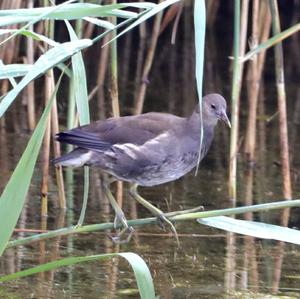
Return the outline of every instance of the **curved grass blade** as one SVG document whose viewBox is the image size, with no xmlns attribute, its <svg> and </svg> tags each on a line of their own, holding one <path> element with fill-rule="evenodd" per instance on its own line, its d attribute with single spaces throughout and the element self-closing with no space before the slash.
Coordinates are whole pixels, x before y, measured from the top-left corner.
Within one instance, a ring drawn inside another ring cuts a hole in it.
<svg viewBox="0 0 300 299">
<path fill-rule="evenodd" d="M 200 116 L 200 139 L 199 152 L 196 170 L 194 175 L 197 175 L 201 157 L 202 144 L 203 140 L 203 131 L 202 108 L 202 103 L 203 81 L 204 57 L 205 40 L 206 20 L 206 15 L 205 0 L 195 0 L 194 13 L 194 20 L 195 40 L 195 44 L 196 66 L 195 73 L 197 88 L 198 98 L 201 118 Z"/>
<path fill-rule="evenodd" d="M 72 76 L 73 83 L 72 85 L 74 89 L 73 93 L 75 97 L 76 106 L 79 115 L 79 119 L 80 125 L 84 125 L 90 123 L 90 119 L 88 97 L 87 84 L 85 68 L 82 54 L 83 53 L 79 52 L 71 57 L 72 61 L 73 78 Z M 78 223 L 78 225 L 82 225 L 84 220 L 87 203 L 88 199 L 89 177 L 89 168 L 84 166 L 84 187 L 83 204 Z M 75 32 L 69 22 L 65 20 L 69 34 L 72 41 L 78 40 Z"/>
<path fill-rule="evenodd" d="M 87 3 L 69 3 L 66 5 L 61 5 L 26 9 L 22 9 L 0 10 L 0 26 L 5 26 L 30 21 L 34 18 L 39 18 L 39 20 L 53 19 L 56 20 L 70 20 L 79 19 L 85 17 L 101 17 L 114 16 L 122 18 L 135 18 L 138 14 L 130 11 L 120 10 L 128 7 L 137 7 L 139 4 L 124 3 L 116 4 L 103 5 Z M 143 6 L 146 8 L 152 5 L 146 4 Z"/>
<path fill-rule="evenodd" d="M 273 46 L 287 38 L 295 33 L 300 30 L 300 23 L 297 24 L 275 35 L 259 45 L 244 55 L 245 56 L 241 58 L 241 62 L 244 62 L 250 59 L 255 55 L 261 52 L 262 51 L 267 49 Z"/>
<path fill-rule="evenodd" d="M 35 164 L 37 159 L 42 142 L 46 126 L 49 113 L 54 99 L 61 81 L 62 76 L 61 74 L 52 96 L 45 109 L 28 143 L 24 152 L 6 186 L 0 198 L 0 257 L 4 250 L 16 224 L 19 216 L 23 207 L 33 173 Z"/>
<path fill-rule="evenodd" d="M 265 239 L 270 239 L 287 242 L 295 244 L 300 245 L 300 231 L 299 231 L 285 227 L 258 222 L 234 219 L 229 217 L 223 216 L 216 217 L 212 217 L 200 219 L 196 219 L 199 223 L 216 228 L 232 232 L 255 237 Z"/>
<path fill-rule="evenodd" d="M 115 25 L 108 21 L 102 20 L 92 17 L 84 17 L 83 19 L 86 21 L 96 25 L 100 27 L 102 27 L 109 30 L 113 30 L 115 29 Z"/>
<path fill-rule="evenodd" d="M 89 256 L 71 257 L 62 259 L 52 262 L 41 265 L 25 270 L 15 273 L 4 276 L 0 278 L 0 282 L 8 281 L 42 272 L 56 269 L 60 267 L 72 265 L 84 262 L 92 261 L 105 260 L 115 257 L 120 256 L 124 258 L 128 261 L 132 268 L 134 272 L 140 294 L 142 299 L 155 299 L 155 294 L 153 282 L 149 269 L 144 261 L 141 257 L 134 253 L 129 252 L 127 253 L 122 253 L 102 254 Z"/>
<path fill-rule="evenodd" d="M 22 31 L 39 21 L 46 17 L 46 16 L 52 12 L 65 6 L 76 0 L 69 0 L 59 5 L 50 7 L 45 13 L 36 17 L 32 17 L 28 20 L 27 16 L 23 17 L 27 19 L 21 22 L 29 22 L 26 25 L 19 29 L 18 30 L 18 31 Z M 10 24 L 13 24 L 21 18 L 17 16 L 17 11 L 18 13 L 19 9 L 15 10 L 0 10 L 0 16 L 2 11 L 13 11 L 12 16 L 11 16 L 6 17 L 12 19 Z M 0 42 L 0 46 L 6 42 L 11 39 L 18 34 L 18 32 L 14 32 L 13 34 L 4 40 Z M 0 17 L 0 26 L 3 25 L 1 26 L 10 25 L 5 23 L 5 17 Z M 16 22 L 19 23 L 21 23 L 20 22 Z"/>
<path fill-rule="evenodd" d="M 59 44 L 53 40 L 45 36 L 34 32 L 34 31 L 24 29 L 18 30 L 20 29 L 0 29 L 0 35 L 9 34 L 14 33 L 22 35 L 26 37 L 30 37 L 38 41 L 42 41 L 48 44 L 53 47 Z"/>
<path fill-rule="evenodd" d="M 30 71 L 32 70 L 33 66 L 34 65 L 28 64 L 15 64 L 3 65 L 1 62 L 0 64 L 0 79 L 6 79 L 16 77 L 21 77 L 25 75 Z"/>
<path fill-rule="evenodd" d="M 89 39 L 76 40 L 78 41 L 67 42 L 59 45 L 49 50 L 44 54 L 40 56 L 33 66 L 32 70 L 28 72 L 15 88 L 9 91 L 9 92 L 3 99 L 0 104 L 0 118 L 3 115 L 10 105 L 21 91 L 33 80 L 43 74 L 49 69 L 53 67 L 57 64 L 65 60 L 79 51 L 92 45 L 92 41 Z"/>
</svg>

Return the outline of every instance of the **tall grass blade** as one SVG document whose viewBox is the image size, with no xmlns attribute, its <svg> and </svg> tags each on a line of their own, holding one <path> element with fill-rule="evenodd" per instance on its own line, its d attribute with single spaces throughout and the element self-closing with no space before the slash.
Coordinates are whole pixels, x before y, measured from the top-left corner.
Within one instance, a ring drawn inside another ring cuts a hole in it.
<svg viewBox="0 0 300 299">
<path fill-rule="evenodd" d="M 128 261 L 132 268 L 134 272 L 140 294 L 142 299 L 155 299 L 155 294 L 153 282 L 149 269 L 144 261 L 141 257 L 134 253 L 128 252 L 129 253 L 124 253 L 102 254 L 89 256 L 71 257 L 59 260 L 41 265 L 25 270 L 15 273 L 4 276 L 0 278 L 0 282 L 8 281 L 42 272 L 56 269 L 60 267 L 73 265 L 79 263 L 92 261 L 105 260 L 119 256 L 124 258 Z"/>
<path fill-rule="evenodd" d="M 62 75 L 59 79 L 52 96 L 45 109 L 30 139 L 24 152 L 6 186 L 0 198 L 0 254 L 1 256 L 12 233 L 22 209 L 30 183 L 34 168 L 42 142 L 46 126 L 49 113 L 51 111 L 51 107 L 61 81 Z"/>
<path fill-rule="evenodd" d="M 195 174 L 197 175 L 198 170 L 201 157 L 201 153 L 203 138 L 203 131 L 202 108 L 202 103 L 203 81 L 204 55 L 205 38 L 206 22 L 206 15 L 205 0 L 195 0 L 194 13 L 194 21 L 195 39 L 196 61 L 196 79 L 197 89 L 199 104 L 201 118 L 200 119 L 200 138 L 199 153 L 197 165 Z"/>
<path fill-rule="evenodd" d="M 300 23 L 297 24 L 275 35 L 251 50 L 247 53 L 241 58 L 242 62 L 244 62 L 250 59 L 255 55 L 261 52 L 262 51 L 267 49 L 281 42 L 282 41 L 295 33 L 300 30 Z"/>
<path fill-rule="evenodd" d="M 0 118 L 3 115 L 10 105 L 21 91 L 33 80 L 43 74 L 49 69 L 53 67 L 57 64 L 65 60 L 77 52 L 92 45 L 92 40 L 87 39 L 80 40 L 69 42 L 64 43 L 52 48 L 42 55 L 39 58 L 35 63 L 31 71 L 28 72 L 15 88 L 12 89 L 3 99 L 0 104 Z"/>
<path fill-rule="evenodd" d="M 224 216 L 220 216 L 218 217 L 214 217 L 199 219 L 197 221 L 202 224 L 216 228 L 232 232 L 255 237 L 265 239 L 270 239 L 287 242 L 295 244 L 300 245 L 300 231 L 299 231 L 285 227 L 258 222 L 253 221 L 239 220 Z"/>
<path fill-rule="evenodd" d="M 80 125 L 84 125 L 90 123 L 90 116 L 89 111 L 88 96 L 86 76 L 85 68 L 83 59 L 81 51 L 80 52 L 72 56 L 72 62 L 73 80 L 72 84 L 73 88 L 73 92 L 75 99 L 77 110 L 79 115 L 79 119 Z M 83 204 L 78 223 L 78 225 L 82 225 L 84 220 L 87 203 L 88 199 L 89 177 L 89 168 L 84 166 L 84 187 Z M 77 36 L 74 30 L 68 21 L 65 21 L 67 26 L 71 41 L 75 41 L 78 40 Z"/>
<path fill-rule="evenodd" d="M 74 94 L 77 108 L 79 116 L 80 125 L 84 125 L 90 123 L 89 107 L 88 102 L 88 95 L 87 88 L 86 75 L 85 68 L 81 52 L 79 52 L 72 56 L 71 61 L 72 60 L 73 82 Z M 75 43 L 79 41 L 74 30 L 67 20 L 66 23 L 69 33 L 71 41 Z"/>
</svg>

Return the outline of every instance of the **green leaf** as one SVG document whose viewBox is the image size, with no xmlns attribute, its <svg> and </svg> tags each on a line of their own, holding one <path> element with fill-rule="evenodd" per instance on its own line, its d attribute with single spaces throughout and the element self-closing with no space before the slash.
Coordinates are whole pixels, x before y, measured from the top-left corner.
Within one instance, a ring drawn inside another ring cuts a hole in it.
<svg viewBox="0 0 300 299">
<path fill-rule="evenodd" d="M 90 119 L 88 97 L 87 84 L 85 68 L 84 63 L 81 52 L 80 52 L 72 56 L 72 67 L 73 75 L 72 79 L 73 81 L 71 86 L 74 88 L 73 92 L 75 99 L 77 110 L 79 115 L 79 119 L 80 125 L 84 125 L 90 123 Z M 83 203 L 78 224 L 82 225 L 84 220 L 87 203 L 88 199 L 89 177 L 89 171 L 88 167 L 84 167 L 84 190 Z M 69 22 L 65 20 L 71 40 L 74 41 L 78 40 L 75 32 Z"/>
<path fill-rule="evenodd" d="M 142 258 L 136 254 L 132 253 L 128 252 L 130 253 L 119 253 L 119 255 L 126 259 L 129 262 L 133 269 L 137 282 L 139 290 L 140 290 L 141 298 L 153 299 L 155 298 L 155 294 L 152 277 L 150 272 L 146 264 Z"/>
<path fill-rule="evenodd" d="M 3 115 L 10 105 L 21 91 L 33 80 L 43 74 L 49 69 L 53 67 L 57 64 L 65 60 L 80 50 L 88 47 L 92 45 L 92 41 L 89 39 L 84 39 L 80 40 L 60 44 L 52 48 L 42 55 L 39 58 L 34 64 L 32 70 L 28 72 L 15 88 L 9 91 L 9 92 L 0 103 L 0 118 Z"/>
<path fill-rule="evenodd" d="M 197 86 L 198 100 L 199 101 L 200 113 L 202 116 L 202 104 L 203 82 L 204 56 L 205 42 L 206 19 L 206 15 L 205 0 L 195 0 L 194 9 L 194 19 L 195 41 L 195 50 L 196 58 L 195 56 L 196 65 L 195 74 Z M 201 116 L 200 136 L 199 137 L 200 141 L 199 150 L 200 154 L 202 149 L 203 135 L 203 127 L 202 118 Z M 199 157 L 197 163 L 196 172 L 197 176 L 198 169 L 200 162 L 201 156 L 199 153 Z"/>
<path fill-rule="evenodd" d="M 241 58 L 241 61 L 244 62 L 250 59 L 255 55 L 262 51 L 267 49 L 273 46 L 287 38 L 295 33 L 300 30 L 300 23 L 297 24 L 275 35 L 264 42 L 260 44 L 256 47 L 252 49 Z"/>
<path fill-rule="evenodd" d="M 202 224 L 228 231 L 246 235 L 264 239 L 270 239 L 292 243 L 300 245 L 300 231 L 284 227 L 259 222 L 240 220 L 224 216 L 219 216 L 217 217 L 213 217 L 207 218 L 197 219 L 198 222 Z"/>
<path fill-rule="evenodd" d="M 35 40 L 39 41 L 43 41 L 52 46 L 55 46 L 59 44 L 45 36 L 34 32 L 34 31 L 24 29 L 18 30 L 20 29 L 0 29 L 0 35 L 8 34 L 13 33 L 19 34 L 24 36 L 33 38 Z"/>
<path fill-rule="evenodd" d="M 0 42 L 0 46 L 6 42 L 11 39 L 22 31 L 39 21 L 46 17 L 46 16 L 52 12 L 65 6 L 76 0 L 69 0 L 59 5 L 50 7 L 44 14 L 39 15 L 36 17 L 30 17 L 30 19 L 26 17 L 25 16 L 26 20 L 24 21 L 28 22 L 26 25 L 19 29 L 6 39 Z M 12 16 L 7 17 L 10 18 L 12 22 L 10 23 L 13 24 L 19 20 L 18 13 L 19 9 L 15 9 L 17 10 L 5 10 L 12 12 Z M 0 24 L 5 25 L 10 25 L 8 24 L 2 24 L 2 21 L 6 22 L 4 21 L 6 17 L 0 17 Z M 0 9 L 0 13 L 1 15 L 1 11 Z"/>
<path fill-rule="evenodd" d="M 102 27 L 106 29 L 111 30 L 115 29 L 115 25 L 107 21 L 98 19 L 97 18 L 89 17 L 85 17 L 83 18 L 86 22 L 87 21 L 98 26 Z"/>
<path fill-rule="evenodd" d="M 42 142 L 50 110 L 61 80 L 61 76 L 57 84 L 52 96 L 45 109 L 28 143 L 24 152 L 6 186 L 0 198 L 0 254 L 1 256 L 16 225 L 19 216 L 23 207 L 33 173 L 35 165 Z"/>
<path fill-rule="evenodd" d="M 71 57 L 72 62 L 73 80 L 74 94 L 77 108 L 79 115 L 79 119 L 80 125 L 84 125 L 90 123 L 89 106 L 88 99 L 87 84 L 85 68 L 81 51 Z M 65 21 L 68 29 L 71 40 L 71 42 L 77 42 L 79 41 L 74 30 L 68 21 Z"/>
<path fill-rule="evenodd" d="M 0 79 L 5 79 L 13 77 L 18 77 L 26 75 L 33 67 L 33 65 L 27 64 L 13 64 L 5 65 L 1 64 L 0 73 Z"/>
<path fill-rule="evenodd" d="M 89 256 L 71 257 L 62 259 L 52 262 L 41 265 L 25 270 L 15 273 L 4 276 L 0 278 L 0 282 L 8 281 L 42 272 L 43 272 L 59 268 L 60 267 L 67 266 L 90 261 L 104 260 L 115 257 L 120 256 L 124 258 L 128 261 L 132 268 L 134 272 L 140 294 L 142 299 L 155 299 L 155 294 L 153 282 L 149 269 L 143 259 L 139 256 L 137 254 L 128 252 L 129 253 L 122 253 L 102 254 Z"/>
<path fill-rule="evenodd" d="M 0 26 L 5 26 L 24 22 L 28 22 L 37 17 L 41 20 L 51 19 L 58 20 L 70 20 L 79 19 L 85 17 L 101 17 L 114 16 L 124 18 L 134 18 L 138 15 L 135 13 L 130 11 L 120 10 L 120 9 L 128 7 L 136 7 L 141 6 L 137 3 L 122 3 L 118 4 L 102 5 L 87 3 L 70 3 L 66 5 L 62 5 L 54 6 L 25 9 L 0 10 Z M 145 3 L 145 8 L 152 5 L 146 4 Z"/>
</svg>

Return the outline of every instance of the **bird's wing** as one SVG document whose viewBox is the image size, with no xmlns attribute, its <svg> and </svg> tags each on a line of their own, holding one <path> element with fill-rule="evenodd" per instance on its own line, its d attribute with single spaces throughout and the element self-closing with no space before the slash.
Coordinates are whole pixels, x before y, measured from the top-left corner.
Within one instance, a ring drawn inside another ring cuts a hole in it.
<svg viewBox="0 0 300 299">
<path fill-rule="evenodd" d="M 177 117 L 169 114 L 157 113 L 148 113 L 146 114 L 127 117 L 113 118 L 103 121 L 98 121 L 90 124 L 57 134 L 56 137 L 57 141 L 74 145 L 80 147 L 96 151 L 101 151 L 109 149 L 112 145 L 130 143 L 137 145 L 141 145 L 155 137 L 173 128 L 181 122 L 182 118 Z"/>
</svg>

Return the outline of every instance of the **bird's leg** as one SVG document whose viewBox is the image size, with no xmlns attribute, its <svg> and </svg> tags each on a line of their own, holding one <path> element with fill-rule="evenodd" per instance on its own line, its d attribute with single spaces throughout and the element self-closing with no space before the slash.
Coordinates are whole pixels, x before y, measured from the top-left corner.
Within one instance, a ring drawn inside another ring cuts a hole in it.
<svg viewBox="0 0 300 299">
<path fill-rule="evenodd" d="M 155 215 L 159 220 L 166 223 L 170 226 L 171 230 L 174 234 L 177 242 L 179 246 L 179 241 L 178 237 L 177 232 L 173 224 L 165 215 L 161 210 L 154 206 L 137 193 L 137 189 L 138 185 L 137 184 L 133 184 L 130 189 L 130 192 L 134 199 L 136 200 Z"/>
<path fill-rule="evenodd" d="M 111 205 L 115 212 L 114 226 L 116 230 L 120 225 L 122 228 L 120 232 L 115 236 L 110 236 L 113 241 L 114 242 L 119 244 L 121 243 L 125 243 L 129 242 L 132 236 L 133 231 L 134 231 L 133 227 L 129 226 L 128 225 L 127 221 L 124 214 L 122 210 L 115 199 L 108 186 L 104 182 L 103 186 L 105 191 L 105 193 Z M 123 240 L 121 239 L 122 235 L 127 232 L 128 232 L 128 234 L 127 238 Z"/>
</svg>

